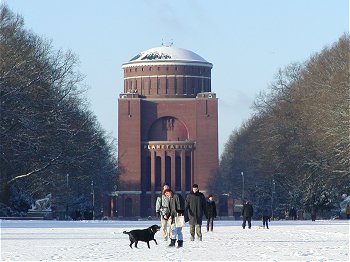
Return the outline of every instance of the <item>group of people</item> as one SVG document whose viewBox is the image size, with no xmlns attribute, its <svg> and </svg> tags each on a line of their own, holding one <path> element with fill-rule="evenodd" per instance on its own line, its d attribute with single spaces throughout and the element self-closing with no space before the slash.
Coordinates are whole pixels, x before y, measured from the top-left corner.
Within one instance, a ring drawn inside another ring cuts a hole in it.
<svg viewBox="0 0 350 262">
<path fill-rule="evenodd" d="M 291 219 L 292 220 L 297 220 L 297 212 L 295 208 L 293 207 L 289 209 L 287 207 L 285 210 L 285 219 L 287 220 Z M 311 211 L 312 211 L 311 213 L 313 216 L 314 212 L 312 209 Z"/>
<path fill-rule="evenodd" d="M 251 229 L 251 221 L 254 213 L 252 203 L 251 205 L 250 201 L 245 201 L 243 204 L 241 213 L 243 220 L 242 226 L 244 230 L 245 229 L 247 222 L 248 224 L 248 228 Z M 268 208 L 264 208 L 262 214 L 263 229 L 269 229 L 269 222 L 271 218 L 271 214 L 269 209 Z"/>
<path fill-rule="evenodd" d="M 161 218 L 162 236 L 166 242 L 170 237 L 170 247 L 175 247 L 177 239 L 178 247 L 183 247 L 183 237 L 182 228 L 185 222 L 189 222 L 190 240 L 194 241 L 196 236 L 199 241 L 202 241 L 202 232 L 201 230 L 203 214 L 207 220 L 207 224 L 206 226 L 207 232 L 213 231 L 213 222 L 217 215 L 216 205 L 212 195 L 209 195 L 207 199 L 205 198 L 204 194 L 200 192 L 197 184 L 193 184 L 191 191 L 184 200 L 181 194 L 176 193 L 171 190 L 169 184 L 165 183 L 161 195 L 157 198 L 156 205 L 156 215 Z M 249 200 L 243 203 L 241 214 L 243 221 L 242 226 L 244 230 L 248 226 L 249 230 L 252 226 L 251 222 L 253 215 L 253 207 Z M 262 212 L 263 227 L 267 229 L 269 228 L 270 214 L 269 210 L 267 208 Z"/>
<path fill-rule="evenodd" d="M 212 195 L 209 195 L 207 200 L 204 195 L 204 194 L 200 192 L 197 184 L 193 184 L 191 192 L 184 199 L 181 194 L 177 194 L 171 190 L 168 184 L 164 184 L 162 194 L 157 198 L 156 205 L 156 213 L 161 218 L 162 234 L 164 240 L 168 240 L 168 236 L 170 239 L 169 247 L 175 247 L 177 241 L 179 248 L 183 246 L 183 237 L 182 228 L 185 222 L 189 222 L 190 240 L 194 242 L 196 234 L 198 240 L 202 242 L 202 234 L 201 230 L 203 214 L 207 219 L 207 231 L 213 231 L 213 221 L 217 214 L 215 202 Z"/>
</svg>

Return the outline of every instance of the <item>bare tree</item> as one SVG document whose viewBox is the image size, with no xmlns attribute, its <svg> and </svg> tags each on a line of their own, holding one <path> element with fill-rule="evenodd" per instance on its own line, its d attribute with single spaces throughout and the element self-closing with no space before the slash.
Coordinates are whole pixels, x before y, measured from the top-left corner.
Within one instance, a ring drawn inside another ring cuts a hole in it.
<svg viewBox="0 0 350 262">
<path fill-rule="evenodd" d="M 40 197 L 49 191 L 62 200 L 67 193 L 74 195 L 85 195 L 85 199 L 90 199 L 91 181 L 94 181 L 98 198 L 105 191 L 111 190 L 116 183 L 117 165 L 115 158 L 115 143 L 108 138 L 97 122 L 96 118 L 88 109 L 83 96 L 85 88 L 82 82 L 83 77 L 76 69 L 78 65 L 78 59 L 72 52 L 54 51 L 51 43 L 45 41 L 23 28 L 24 23 L 21 17 L 13 13 L 3 4 L 0 8 L 0 145 L 0 194 L 2 203 L 10 206 L 11 187 L 28 192 L 29 197 Z M 67 185 L 67 174 L 69 174 L 70 185 Z"/>
<path fill-rule="evenodd" d="M 303 64 L 293 63 L 284 68 L 279 70 L 269 88 L 268 92 L 262 93 L 258 96 L 254 104 L 255 114 L 239 131 L 235 131 L 226 145 L 220 164 L 220 178 L 231 182 L 223 184 L 239 188 L 239 170 L 248 170 L 247 175 L 252 177 L 255 184 L 248 185 L 248 195 L 255 198 L 257 193 L 264 199 L 271 186 L 271 179 L 275 182 L 277 198 L 281 205 L 297 205 L 308 210 L 315 209 L 328 209 L 339 200 L 342 193 L 349 193 L 349 159 L 350 148 L 349 133 L 350 127 L 349 104 L 349 35 L 344 35 L 332 46 L 314 55 Z"/>
</svg>

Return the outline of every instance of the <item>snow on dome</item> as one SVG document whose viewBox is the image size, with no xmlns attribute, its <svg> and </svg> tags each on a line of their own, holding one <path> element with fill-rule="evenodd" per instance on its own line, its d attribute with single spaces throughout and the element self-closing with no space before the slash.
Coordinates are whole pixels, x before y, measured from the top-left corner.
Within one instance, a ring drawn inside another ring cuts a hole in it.
<svg viewBox="0 0 350 262">
<path fill-rule="evenodd" d="M 181 48 L 170 46 L 159 46 L 161 47 L 152 48 L 142 52 L 137 55 L 130 60 L 128 64 L 132 63 L 153 62 L 167 61 L 176 62 L 176 61 L 181 62 L 193 62 L 200 63 L 211 64 L 203 58 L 197 54 L 191 51 Z"/>
</svg>

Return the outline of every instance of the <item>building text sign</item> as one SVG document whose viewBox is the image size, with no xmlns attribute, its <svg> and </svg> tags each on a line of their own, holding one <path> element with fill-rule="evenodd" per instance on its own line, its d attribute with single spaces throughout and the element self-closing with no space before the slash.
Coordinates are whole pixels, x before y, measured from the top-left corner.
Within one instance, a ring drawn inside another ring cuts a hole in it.
<svg viewBox="0 0 350 262">
<path fill-rule="evenodd" d="M 155 144 L 151 143 L 153 144 L 145 144 L 143 145 L 143 149 L 150 150 L 169 150 L 174 149 L 172 150 L 181 149 L 193 149 L 194 147 L 194 145 L 192 144 L 187 144 L 189 143 L 183 144 L 176 143 L 172 144 L 171 143 L 163 144 L 159 143 Z"/>
</svg>

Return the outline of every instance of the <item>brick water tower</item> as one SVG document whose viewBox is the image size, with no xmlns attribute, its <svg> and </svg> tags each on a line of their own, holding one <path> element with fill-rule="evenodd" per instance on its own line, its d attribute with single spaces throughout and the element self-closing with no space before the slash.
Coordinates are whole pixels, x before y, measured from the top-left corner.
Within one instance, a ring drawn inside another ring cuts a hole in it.
<svg viewBox="0 0 350 262">
<path fill-rule="evenodd" d="M 119 177 L 119 186 L 116 194 L 117 216 L 122 218 L 155 216 L 155 201 L 164 182 L 170 183 L 172 189 L 183 194 L 189 193 L 192 183 L 197 183 L 201 191 L 205 193 L 211 178 L 218 166 L 218 101 L 211 89 L 211 74 L 212 64 L 195 53 L 188 50 L 171 46 L 161 46 L 141 52 L 122 66 L 124 73 L 124 89 L 118 100 L 118 156 L 121 173 Z"/>
</svg>

